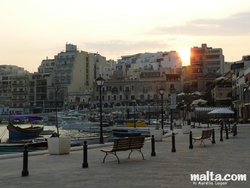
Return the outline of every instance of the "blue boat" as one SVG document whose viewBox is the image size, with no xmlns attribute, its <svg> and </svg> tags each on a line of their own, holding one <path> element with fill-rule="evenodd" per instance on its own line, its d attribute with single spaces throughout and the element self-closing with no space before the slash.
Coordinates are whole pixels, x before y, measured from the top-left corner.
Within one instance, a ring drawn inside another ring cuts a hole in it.
<svg viewBox="0 0 250 188">
<path fill-rule="evenodd" d="M 26 119 L 31 123 L 34 121 L 38 120 L 42 120 L 42 117 L 36 116 L 15 115 L 14 115 L 10 115 L 9 118 L 9 122 L 7 126 L 7 128 L 9 132 L 9 139 L 12 140 L 19 140 L 30 139 L 38 137 L 42 132 L 44 128 L 43 126 L 35 126 L 31 125 L 28 127 L 24 128 L 17 126 L 13 125 L 12 122 L 25 122 L 25 118 Z M 11 123 L 11 119 L 13 120 Z"/>
<path fill-rule="evenodd" d="M 129 132 L 129 131 L 120 130 L 116 131 L 118 130 L 113 130 L 113 136 L 116 137 L 131 137 L 140 136 L 141 134 L 141 132 L 137 132 L 133 131 Z"/>
</svg>

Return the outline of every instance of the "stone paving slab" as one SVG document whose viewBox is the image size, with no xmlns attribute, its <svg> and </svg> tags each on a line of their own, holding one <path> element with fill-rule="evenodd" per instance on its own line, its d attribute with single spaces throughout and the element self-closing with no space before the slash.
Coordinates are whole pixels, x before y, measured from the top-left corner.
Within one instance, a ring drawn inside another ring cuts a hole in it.
<svg viewBox="0 0 250 188">
<path fill-rule="evenodd" d="M 213 183 L 213 185 L 193 185 L 199 181 L 192 182 L 190 178 L 190 174 L 206 174 L 207 171 L 222 175 L 229 174 L 246 174 L 248 179 L 250 175 L 250 165 L 249 160 L 250 152 L 249 148 L 250 140 L 250 126 L 244 125 L 238 126 L 238 133 L 237 137 L 229 136 L 228 140 L 224 138 L 220 142 L 220 133 L 218 127 L 211 127 L 215 129 L 215 144 L 211 144 L 210 140 L 205 140 L 206 147 L 202 146 L 199 142 L 196 142 L 193 149 L 189 149 L 189 134 L 182 134 L 180 129 L 174 131 L 178 132 L 175 137 L 176 152 L 172 152 L 172 144 L 171 137 L 164 138 L 162 142 L 155 142 L 155 147 L 156 157 L 151 157 L 151 139 L 147 140 L 142 150 L 146 160 L 142 160 L 141 153 L 134 151 L 131 155 L 131 159 L 126 159 L 130 151 L 117 153 L 122 164 L 118 164 L 115 156 L 109 155 L 106 159 L 106 163 L 101 163 L 105 154 L 99 150 L 102 148 L 96 147 L 88 150 L 88 168 L 82 168 L 83 158 L 83 150 L 74 151 L 67 155 L 53 155 L 45 154 L 33 156 L 29 156 L 28 164 L 29 176 L 23 177 L 21 175 L 23 162 L 23 158 L 19 157 L 6 159 L 0 159 L 0 181 L 1 187 L 18 188 L 22 188 L 67 187 L 72 188 L 76 187 L 93 188 L 134 188 L 175 187 L 179 188 L 184 187 L 219 187 L 219 185 L 215 185 L 216 181 L 207 181 L 207 183 Z M 249 187 L 249 179 L 243 182 L 235 181 L 230 181 L 223 187 Z M 204 128 L 192 129 L 193 136 L 199 136 Z"/>
</svg>

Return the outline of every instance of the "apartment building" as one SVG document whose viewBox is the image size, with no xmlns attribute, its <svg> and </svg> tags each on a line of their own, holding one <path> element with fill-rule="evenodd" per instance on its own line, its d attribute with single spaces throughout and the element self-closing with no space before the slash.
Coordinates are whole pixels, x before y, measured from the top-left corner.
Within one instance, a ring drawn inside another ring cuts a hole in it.
<svg viewBox="0 0 250 188">
<path fill-rule="evenodd" d="M 28 112 L 24 112 L 24 107 L 29 104 L 29 94 L 30 82 L 32 74 L 28 73 L 24 74 L 21 74 L 13 76 L 11 76 L 11 103 L 10 108 L 9 110 L 11 114 L 21 114 L 26 113 Z"/>
<path fill-rule="evenodd" d="M 192 71 L 192 75 L 191 80 L 192 82 L 196 82 L 198 91 L 204 92 L 203 82 L 198 82 L 200 76 L 203 76 L 210 73 L 215 74 L 224 75 L 225 72 L 224 67 L 224 57 L 223 52 L 221 48 L 216 48 L 208 47 L 207 44 L 202 44 L 200 48 L 196 46 L 190 49 L 190 64 Z"/>
<path fill-rule="evenodd" d="M 13 104 L 22 106 L 23 100 L 20 101 L 18 100 L 17 99 L 18 96 L 12 96 L 12 92 L 13 88 L 12 83 L 12 77 L 14 77 L 18 75 L 28 74 L 28 71 L 25 71 L 24 68 L 12 65 L 0 65 L 0 114 L 9 114 L 11 110 L 13 113 L 13 109 L 10 109 L 11 107 L 13 108 Z M 13 103 L 12 97 L 13 98 L 15 99 Z M 14 91 L 17 92 L 17 90 Z"/>
<path fill-rule="evenodd" d="M 83 51 L 79 51 L 76 45 L 70 44 L 66 44 L 65 51 L 61 51 L 61 52 L 54 56 L 54 60 L 46 60 L 41 63 L 45 65 L 40 67 L 39 72 L 44 73 L 53 70 L 50 77 L 47 82 L 47 98 L 46 111 L 55 111 L 55 101 L 57 102 L 57 106 L 64 107 L 59 110 L 67 109 L 84 108 L 85 105 L 88 105 L 91 100 L 93 91 L 93 85 L 94 81 L 97 76 L 102 75 L 106 79 L 108 79 L 111 73 L 110 64 L 106 63 L 106 58 L 97 53 L 90 53 Z M 55 91 L 57 87 L 58 91 Z"/>
<path fill-rule="evenodd" d="M 104 85 L 102 89 L 102 98 L 104 107 L 113 106 L 122 106 L 129 105 L 130 101 L 136 100 L 138 104 L 144 104 L 154 103 L 160 99 L 159 89 L 162 88 L 165 90 L 163 98 L 165 102 L 167 100 L 170 93 L 170 86 L 174 86 L 177 92 L 182 91 L 181 74 L 166 74 L 165 72 L 158 70 L 145 70 L 140 72 L 138 76 L 133 75 L 127 76 L 123 76 L 119 75 L 118 77 L 113 76 L 111 80 L 106 80 Z M 96 104 L 96 106 L 99 106 L 99 98 L 100 100 L 99 91 L 99 87 L 95 84 L 93 104 Z"/>
<path fill-rule="evenodd" d="M 145 52 L 147 53 L 141 53 L 133 55 L 121 56 L 121 59 L 118 60 L 118 65 L 123 64 L 137 64 L 141 70 L 157 70 L 161 67 L 166 68 L 180 68 L 182 67 L 182 63 L 181 59 L 176 51 L 172 51 L 168 52 L 161 52 L 151 53 Z"/>
</svg>

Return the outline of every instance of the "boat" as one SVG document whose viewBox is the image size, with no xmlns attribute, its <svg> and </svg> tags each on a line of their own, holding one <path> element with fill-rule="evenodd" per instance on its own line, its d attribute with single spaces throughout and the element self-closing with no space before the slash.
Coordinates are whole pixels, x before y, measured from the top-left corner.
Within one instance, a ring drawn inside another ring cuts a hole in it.
<svg viewBox="0 0 250 188">
<path fill-rule="evenodd" d="M 114 131 L 113 132 L 113 136 L 116 137 L 130 137 L 141 136 L 141 132 L 128 132 L 120 131 L 122 132 Z"/>
<path fill-rule="evenodd" d="M 10 143 L 0 144 L 0 152 L 22 152 L 24 149 L 24 145 L 27 145 L 28 147 L 28 151 L 47 150 L 46 149 L 48 148 L 47 141 L 43 140 L 45 141 L 34 142 L 28 143 Z"/>
<path fill-rule="evenodd" d="M 87 114 L 77 113 L 70 113 L 62 117 L 62 122 L 59 126 L 61 129 L 66 130 L 82 130 L 83 128 L 90 127 L 94 125 L 99 125 L 99 122 L 94 122 L 88 121 Z"/>
<path fill-rule="evenodd" d="M 146 125 L 147 125 L 145 121 L 141 121 L 135 120 L 136 121 L 132 120 L 127 120 L 126 123 L 126 127 L 146 127 Z"/>
<path fill-rule="evenodd" d="M 37 121 L 42 120 L 42 117 L 36 116 L 17 115 L 10 115 L 9 118 L 9 122 L 7 126 L 7 128 L 9 132 L 9 140 L 18 140 L 31 139 L 39 136 L 43 131 L 44 127 L 31 124 L 25 127 L 21 126 L 16 126 L 11 122 L 14 122 L 20 124 L 25 124 L 27 121 L 31 123 Z"/>
<path fill-rule="evenodd" d="M 72 137 L 71 140 L 71 146 L 80 146 L 84 144 L 84 141 L 87 141 L 87 145 L 98 144 L 100 140 L 100 136 L 92 136 L 88 137 Z M 104 143 L 107 142 L 109 142 L 111 135 L 104 135 L 103 138 Z"/>
</svg>

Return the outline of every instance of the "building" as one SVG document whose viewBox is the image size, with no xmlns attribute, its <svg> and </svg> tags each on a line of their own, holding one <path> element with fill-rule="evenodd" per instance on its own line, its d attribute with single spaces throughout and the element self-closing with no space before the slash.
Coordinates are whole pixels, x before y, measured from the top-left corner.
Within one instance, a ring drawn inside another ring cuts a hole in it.
<svg viewBox="0 0 250 188">
<path fill-rule="evenodd" d="M 85 106 L 89 105 L 89 101 L 91 101 L 93 90 L 93 85 L 96 75 L 101 75 L 105 78 L 108 79 L 111 73 L 110 65 L 106 63 L 106 58 L 97 53 L 90 53 L 83 51 L 79 51 L 76 45 L 70 44 L 66 44 L 65 50 L 55 55 L 54 60 L 47 60 L 42 62 L 42 64 L 48 65 L 45 69 L 42 65 L 39 70 L 40 73 L 44 73 L 53 70 L 50 77 L 47 81 L 47 104 L 45 106 L 47 112 L 55 110 L 55 100 L 57 101 L 57 105 L 60 107 L 59 110 L 82 108 Z M 56 88 L 60 90 L 56 91 Z"/>
<path fill-rule="evenodd" d="M 169 52 L 161 52 L 151 53 L 145 52 L 147 53 L 141 53 L 133 55 L 121 56 L 121 59 L 118 60 L 118 65 L 123 64 L 136 64 L 139 66 L 140 70 L 157 70 L 162 67 L 165 68 L 181 68 L 182 66 L 182 64 L 181 59 L 176 51 L 171 51 Z"/>
<path fill-rule="evenodd" d="M 29 105 L 29 98 L 30 88 L 30 82 L 32 74 L 28 73 L 25 73 L 27 74 L 11 76 L 11 105 L 9 110 L 10 114 L 26 114 L 30 112 L 24 112 L 24 107 L 27 105 Z"/>
<path fill-rule="evenodd" d="M 108 107 L 113 106 L 114 109 L 116 105 L 117 106 L 132 106 L 131 102 L 136 101 L 136 105 L 145 105 L 149 104 L 156 105 L 157 101 L 159 104 L 160 98 L 159 89 L 162 88 L 165 90 L 163 98 L 166 105 L 170 92 L 170 87 L 173 86 L 175 87 L 177 93 L 182 91 L 181 78 L 180 80 L 181 74 L 167 74 L 158 70 L 144 70 L 139 73 L 137 77 L 135 76 L 121 76 L 114 78 L 114 74 L 111 80 L 106 80 L 104 85 L 102 89 L 102 103 L 104 107 Z M 99 106 L 100 95 L 99 91 L 99 87 L 95 84 L 94 94 L 94 99 L 93 103 L 97 106 Z"/>
<path fill-rule="evenodd" d="M 30 73 L 23 68 L 11 65 L 0 65 L 0 114 L 2 114 L 16 113 L 15 111 L 16 107 L 18 112 L 19 110 L 19 113 L 23 112 L 22 105 L 23 107 L 27 96 L 20 95 L 20 97 L 17 93 L 19 90 L 19 88 L 21 92 L 21 88 L 24 89 L 21 85 L 18 89 L 17 87 L 20 80 L 18 78 L 19 75 L 27 75 Z M 13 87 L 14 82 L 12 82 L 12 78 L 17 78 L 16 81 L 17 81 Z"/>
<path fill-rule="evenodd" d="M 207 47 L 207 44 L 202 44 L 200 48 L 196 46 L 190 49 L 190 64 L 192 71 L 191 82 L 196 82 L 197 91 L 204 92 L 203 88 L 200 84 L 204 85 L 204 83 L 200 83 L 196 81 L 198 81 L 200 76 L 203 76 L 209 73 L 224 75 L 225 72 L 224 67 L 224 57 L 223 52 L 221 48 L 217 48 Z"/>
</svg>

